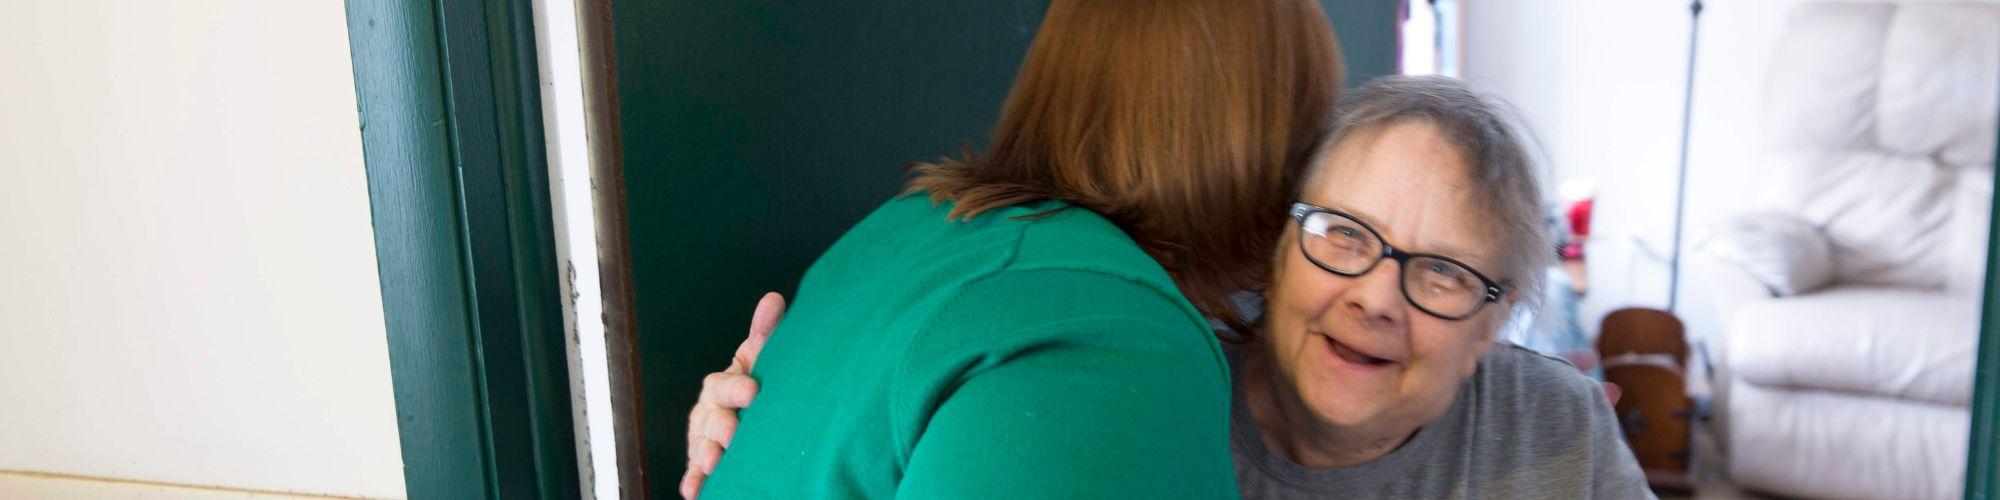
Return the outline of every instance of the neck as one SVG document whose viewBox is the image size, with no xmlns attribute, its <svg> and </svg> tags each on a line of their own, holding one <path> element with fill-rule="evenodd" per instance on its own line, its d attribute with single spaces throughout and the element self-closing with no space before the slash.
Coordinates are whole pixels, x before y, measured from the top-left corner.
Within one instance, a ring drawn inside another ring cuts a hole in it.
<svg viewBox="0 0 2000 500">
<path fill-rule="evenodd" d="M 1375 424 L 1346 425 L 1327 423 L 1315 416 L 1289 381 L 1276 375 L 1266 346 L 1254 344 L 1244 346 L 1243 390 L 1245 403 L 1267 447 L 1303 466 L 1314 469 L 1332 469 L 1358 466 L 1387 455 L 1406 443 L 1422 427 Z"/>
</svg>

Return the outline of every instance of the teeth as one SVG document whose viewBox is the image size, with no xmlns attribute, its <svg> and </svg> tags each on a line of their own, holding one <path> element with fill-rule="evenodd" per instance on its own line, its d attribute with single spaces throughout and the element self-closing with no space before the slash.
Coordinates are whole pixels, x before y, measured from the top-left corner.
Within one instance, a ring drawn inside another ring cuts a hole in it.
<svg viewBox="0 0 2000 500">
<path fill-rule="evenodd" d="M 1338 342 L 1328 339 L 1332 344 L 1337 355 L 1343 359 L 1357 363 L 1373 365 L 1386 364 L 1386 360 L 1366 355 L 1348 348 Z"/>
</svg>

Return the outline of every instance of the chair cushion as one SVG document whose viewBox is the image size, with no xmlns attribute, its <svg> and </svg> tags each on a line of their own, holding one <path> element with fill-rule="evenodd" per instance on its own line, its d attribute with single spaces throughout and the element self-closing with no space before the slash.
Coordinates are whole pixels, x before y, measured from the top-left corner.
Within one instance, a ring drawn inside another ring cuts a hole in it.
<svg viewBox="0 0 2000 500">
<path fill-rule="evenodd" d="M 1774 159 L 1776 205 L 1819 227 L 1833 246 L 1836 282 L 1946 289 L 1964 293 L 1968 287 L 1958 274 L 1984 262 L 1984 206 L 1991 194 L 1968 199 L 1957 195 L 1964 183 L 1991 182 L 2000 106 L 2000 28 L 2000 2 L 1810 2 L 1795 7 L 1775 48 L 1763 91 L 1763 117 Z M 1979 239 L 1977 255 L 1964 253 L 1968 238 Z"/>
<path fill-rule="evenodd" d="M 1768 388 L 1737 380 L 1728 387 L 1727 418 L 1729 477 L 1734 484 L 1755 490 L 1807 498 L 1959 498 L 1963 486 L 1970 418 L 1967 408 L 1901 401 L 1823 391 L 1805 391 Z"/>
<path fill-rule="evenodd" d="M 1942 289 L 1951 268 L 1951 221 L 1956 204 L 1951 195 L 1957 183 L 1959 170 L 1941 165 L 1926 157 L 1895 154 L 1878 151 L 1830 151 L 1778 156 L 1783 165 L 1777 190 L 1786 194 L 1797 218 L 1818 227 L 1831 245 L 1835 282 Z"/>
<path fill-rule="evenodd" d="M 2000 6 L 1990 2 L 1881 3 L 1877 2 L 1815 2 L 1795 8 L 1774 53 L 1764 92 L 1766 125 L 1780 148 L 1812 150 L 1882 150 L 1899 154 L 1934 157 L 1947 164 L 1962 166 L 1991 164 L 1995 152 L 1996 109 L 2000 109 L 2000 94 L 1992 91 L 2000 81 Z"/>
<path fill-rule="evenodd" d="M 1882 49 L 1881 80 L 1879 85 L 1877 139 L 1885 149 L 1904 153 L 1934 156 L 1946 164 L 1961 166 L 1992 164 L 1996 143 L 1996 112 L 2000 106 L 2000 52 L 2000 4 L 1902 4 L 1890 22 Z"/>
<path fill-rule="evenodd" d="M 1778 41 L 1765 84 L 1765 126 L 1777 147 L 1810 150 L 1873 149 L 1877 122 L 1876 103 L 1881 58 L 1895 8 L 1894 4 L 1831 2 L 1800 5 L 1790 14 L 1784 35 Z"/>
<path fill-rule="evenodd" d="M 1979 301 L 1936 292 L 1884 288 L 1836 287 L 1819 292 L 1743 305 L 1729 327 L 1727 361 L 1733 376 L 1764 386 L 1840 391 L 1963 406 L 1970 398 L 1978 337 Z"/>
</svg>

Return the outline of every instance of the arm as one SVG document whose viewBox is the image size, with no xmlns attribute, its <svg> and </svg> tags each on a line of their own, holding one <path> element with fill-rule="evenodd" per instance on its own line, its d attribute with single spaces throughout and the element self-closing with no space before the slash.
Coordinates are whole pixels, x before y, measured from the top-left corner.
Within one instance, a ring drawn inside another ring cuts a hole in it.
<svg viewBox="0 0 2000 500">
<path fill-rule="evenodd" d="M 765 295 L 759 302 L 754 312 L 747 337 L 737 350 L 730 365 L 722 372 L 711 373 L 704 379 L 702 391 L 688 418 L 688 465 L 680 486 L 680 494 L 687 499 L 697 498 L 704 481 L 713 471 L 732 439 L 738 423 L 737 413 L 748 406 L 758 391 L 758 384 L 749 374 L 765 343 L 783 315 L 786 305 L 782 296 L 774 292 Z"/>
</svg>

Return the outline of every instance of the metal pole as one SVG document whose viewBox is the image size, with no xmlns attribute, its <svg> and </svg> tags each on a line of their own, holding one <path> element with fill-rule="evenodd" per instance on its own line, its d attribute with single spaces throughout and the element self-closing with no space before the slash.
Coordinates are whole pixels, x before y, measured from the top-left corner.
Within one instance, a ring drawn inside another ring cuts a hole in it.
<svg viewBox="0 0 2000 500">
<path fill-rule="evenodd" d="M 1667 310 L 1670 314 L 1676 311 L 1682 249 L 1683 225 L 1692 107 L 1692 99 L 1694 91 L 1695 63 L 1698 43 L 1699 19 L 1703 6 L 1701 0 L 1694 0 L 1690 5 L 1691 15 L 1688 68 L 1684 99 L 1683 122 L 1673 227 L 1673 245 L 1670 262 L 1670 284 Z"/>
</svg>

